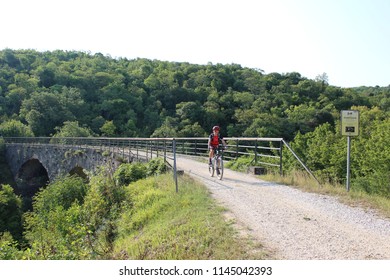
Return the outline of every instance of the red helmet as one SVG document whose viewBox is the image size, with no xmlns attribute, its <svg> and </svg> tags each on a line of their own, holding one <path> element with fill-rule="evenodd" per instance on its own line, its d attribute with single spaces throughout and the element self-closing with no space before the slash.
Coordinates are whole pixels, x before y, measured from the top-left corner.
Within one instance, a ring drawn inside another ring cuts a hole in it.
<svg viewBox="0 0 390 280">
<path fill-rule="evenodd" d="M 214 126 L 212 130 L 215 131 L 213 130 L 219 131 L 220 129 L 220 127 L 218 126 Z"/>
</svg>

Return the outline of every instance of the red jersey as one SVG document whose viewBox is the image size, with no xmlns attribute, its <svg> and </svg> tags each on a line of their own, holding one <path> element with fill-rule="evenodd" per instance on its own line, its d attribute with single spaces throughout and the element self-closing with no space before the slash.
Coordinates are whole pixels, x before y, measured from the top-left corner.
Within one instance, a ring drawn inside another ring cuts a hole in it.
<svg viewBox="0 0 390 280">
<path fill-rule="evenodd" d="M 215 136 L 212 132 L 212 135 L 211 133 L 209 137 L 210 141 L 210 146 L 216 147 L 220 144 L 222 139 L 223 139 L 222 136 L 218 135 L 220 134 L 216 135 Z"/>
</svg>

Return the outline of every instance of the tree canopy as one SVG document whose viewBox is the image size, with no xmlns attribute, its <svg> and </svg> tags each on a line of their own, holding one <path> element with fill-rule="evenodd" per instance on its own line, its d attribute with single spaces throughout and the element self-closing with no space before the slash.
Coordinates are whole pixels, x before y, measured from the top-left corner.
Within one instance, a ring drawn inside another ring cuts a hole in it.
<svg viewBox="0 0 390 280">
<path fill-rule="evenodd" d="M 94 135 L 140 137 L 148 137 L 152 135 L 178 136 L 194 133 L 200 136 L 206 135 L 214 124 L 220 125 L 225 136 L 237 137 L 242 136 L 275 136 L 292 140 L 298 132 L 303 133 L 312 132 L 318 126 L 325 123 L 333 125 L 338 118 L 340 110 L 349 109 L 353 106 L 377 107 L 388 112 L 390 101 L 390 87 L 377 87 L 341 88 L 329 85 L 327 73 L 319 74 L 315 80 L 308 79 L 295 72 L 291 73 L 272 73 L 266 74 L 261 70 L 248 68 L 235 64 L 224 65 L 218 64 L 197 65 L 195 64 L 142 59 L 113 58 L 99 54 L 71 51 L 38 52 L 33 50 L 17 50 L 5 49 L 0 52 L 0 123 L 16 120 L 30 129 L 25 130 L 26 135 L 50 136 L 58 132 L 59 128 L 70 122 L 78 122 L 79 126 L 90 130 Z M 21 128 L 14 133 L 21 133 Z"/>
</svg>

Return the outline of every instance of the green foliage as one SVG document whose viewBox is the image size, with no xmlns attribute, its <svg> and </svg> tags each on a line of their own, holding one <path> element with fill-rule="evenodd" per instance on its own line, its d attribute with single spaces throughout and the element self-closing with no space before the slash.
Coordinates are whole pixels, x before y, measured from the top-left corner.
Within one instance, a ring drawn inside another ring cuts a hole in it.
<svg viewBox="0 0 390 280">
<path fill-rule="evenodd" d="M 83 179 L 77 176 L 67 176 L 55 181 L 48 186 L 44 189 L 35 195 L 34 202 L 34 209 L 43 215 L 49 212 L 49 211 L 57 206 L 61 206 L 65 210 L 72 206 L 73 203 L 82 204 L 86 191 L 87 187 Z"/>
<path fill-rule="evenodd" d="M 5 232 L 9 232 L 16 241 L 22 241 L 22 235 L 21 237 L 22 229 L 22 201 L 20 197 L 15 194 L 13 188 L 8 185 L 0 185 L 0 233 Z"/>
<path fill-rule="evenodd" d="M 234 230 L 230 224 L 226 223 L 222 217 L 224 209 L 215 205 L 204 187 L 196 183 L 187 177 L 182 177 L 179 194 L 175 192 L 172 176 L 167 174 L 156 178 L 149 178 L 133 183 L 126 187 L 127 197 L 131 198 L 131 211 L 124 211 L 118 221 L 118 235 L 114 243 L 113 257 L 119 259 L 167 260 L 210 259 L 261 259 L 265 258 L 264 252 L 259 252 L 254 255 L 248 248 L 248 244 L 242 239 L 238 239 Z"/>
<path fill-rule="evenodd" d="M 127 185 L 130 183 L 146 177 L 147 172 L 147 168 L 145 164 L 139 163 L 132 163 L 128 164 L 121 164 L 115 172 L 114 174 L 114 178 L 115 180 L 118 185 Z"/>
<path fill-rule="evenodd" d="M 252 163 L 254 159 L 254 155 L 250 156 L 243 156 L 231 161 L 225 163 L 226 167 L 235 170 L 243 172 L 247 172 Z"/>
<path fill-rule="evenodd" d="M 386 197 L 390 197 L 390 180 L 388 175 L 390 168 L 390 116 L 388 112 L 384 112 L 376 107 L 370 109 L 366 107 L 351 107 L 360 111 L 360 136 L 351 138 L 351 175 L 353 188 L 360 189 L 365 192 L 373 194 L 377 194 Z M 306 133 L 305 135 L 298 134 L 290 145 L 298 155 L 308 166 L 318 176 L 324 181 L 329 181 L 339 183 L 345 182 L 346 173 L 347 141 L 345 136 L 341 136 L 339 129 L 335 130 L 328 122 L 317 127 L 313 132 Z M 296 162 L 289 153 L 285 153 L 284 162 L 284 166 L 288 169 L 292 170 L 299 167 Z M 337 121 L 336 126 L 340 127 L 340 123 Z"/>
<path fill-rule="evenodd" d="M 102 131 L 102 136 L 111 137 L 115 136 L 116 134 L 116 127 L 113 122 L 114 121 L 106 121 L 100 129 L 101 133 Z"/>
<path fill-rule="evenodd" d="M 80 127 L 78 121 L 65 121 L 62 127 L 58 127 L 56 128 L 57 132 L 52 136 L 55 137 L 89 137 L 93 136 L 93 135 L 92 131 L 88 128 L 82 127 Z"/>
<path fill-rule="evenodd" d="M 206 189 L 188 179 L 183 180 L 179 194 L 175 192 L 171 175 L 161 175 L 132 182 L 126 186 L 116 184 L 108 172 L 103 169 L 100 174 L 92 177 L 88 183 L 80 178 L 68 176 L 50 184 L 35 197 L 33 211 L 24 213 L 26 246 L 22 247 L 8 231 L 0 233 L 0 259 L 65 259 L 69 260 L 134 258 L 141 259 L 244 259 L 256 256 L 247 252 L 247 243 L 236 238 L 233 228 L 221 218 L 222 209 L 213 204 Z M 134 164 L 136 172 L 155 174 L 163 171 L 164 162 L 156 158 L 142 168 L 138 164 Z M 10 187 L 5 186 L 0 196 L 2 202 L 17 201 Z M 124 170 L 133 172 L 129 165 L 123 165 Z"/>
<path fill-rule="evenodd" d="M 318 143 L 321 137 L 330 137 L 322 147 L 337 145 L 339 111 L 353 107 L 362 108 L 361 122 L 362 132 L 353 147 L 369 150 L 385 140 L 371 136 L 372 123 L 379 127 L 389 114 L 390 87 L 378 87 L 340 88 L 330 85 L 326 73 L 318 75 L 315 80 L 308 79 L 297 73 L 265 73 L 261 70 L 242 67 L 236 64 L 227 65 L 217 64 L 200 65 L 144 59 L 116 59 L 100 54 L 92 55 L 84 52 L 68 51 L 39 52 L 32 50 L 19 50 L 5 49 L 0 52 L 0 134 L 4 136 L 35 136 L 62 135 L 83 135 L 90 134 L 89 126 L 95 134 L 106 136 L 153 136 L 158 137 L 203 136 L 215 124 L 219 124 L 227 136 L 237 137 L 244 136 L 282 137 L 286 140 L 300 141 Z M 303 158 L 307 158 L 314 167 L 330 164 L 342 164 L 343 153 L 335 147 L 330 153 L 336 152 L 336 156 L 319 155 L 322 161 L 315 159 L 316 151 L 310 155 L 300 154 Z M 356 175 L 360 177 L 369 175 L 369 168 L 383 168 L 383 163 L 365 161 Z M 340 166 L 332 170 L 325 170 L 320 176 L 340 177 Z M 386 134 L 375 133 L 379 137 L 386 137 Z M 296 149 L 307 150 L 298 144 Z M 357 162 L 363 162 L 363 155 Z M 321 131 L 313 132 L 320 127 Z"/>
<path fill-rule="evenodd" d="M 9 184 L 12 186 L 14 186 L 15 182 L 14 182 L 12 173 L 8 165 L 6 160 L 5 149 L 5 142 L 3 138 L 1 136 L 0 139 L 0 184 Z"/>
<path fill-rule="evenodd" d="M 317 76 L 315 80 L 308 79 L 297 73 L 274 73 L 264 74 L 261 70 L 242 67 L 236 64 L 228 65 L 216 64 L 199 65 L 143 59 L 115 59 L 98 54 L 93 55 L 81 52 L 56 51 L 43 53 L 32 50 L 15 50 L 7 49 L 0 52 L 1 63 L 0 68 L 0 120 L 17 120 L 27 124 L 36 136 L 48 136 L 56 132 L 56 128 L 63 126 L 64 122 L 77 121 L 80 127 L 89 128 L 96 134 L 107 136 L 155 137 L 197 136 L 209 131 L 215 123 L 226 129 L 227 136 L 236 137 L 249 135 L 282 137 L 290 141 L 298 131 L 302 133 L 312 132 L 317 126 L 328 122 L 333 126 L 340 110 L 349 109 L 353 106 L 377 107 L 384 111 L 389 111 L 390 87 L 363 87 L 351 89 L 343 89 L 329 85 L 326 73 Z"/>
<path fill-rule="evenodd" d="M 34 210 L 25 214 L 26 237 L 33 253 L 29 257 L 33 259 L 96 259 L 105 258 L 111 249 L 110 245 L 115 235 L 114 228 L 114 223 L 124 197 L 123 189 L 115 184 L 107 172 L 92 178 L 88 184 L 80 177 L 66 177 L 51 184 L 41 191 L 34 199 Z"/>
<path fill-rule="evenodd" d="M 82 220 L 81 209 L 87 189 L 84 181 L 78 177 L 66 177 L 48 185 L 45 189 L 41 190 L 34 198 L 33 206 L 34 212 L 28 212 L 24 215 L 26 230 L 25 236 L 31 247 L 31 251 L 35 253 L 30 258 L 37 259 L 74 259 L 85 258 L 89 253 L 85 244 L 85 234 L 87 230 L 84 224 L 79 222 Z"/>
<path fill-rule="evenodd" d="M 4 137 L 30 137 L 34 136 L 33 132 L 31 131 L 30 127 L 17 120 L 13 120 L 11 119 L 0 124 L 0 134 Z"/>
<path fill-rule="evenodd" d="M 150 176 L 159 175 L 167 171 L 167 167 L 165 162 L 163 158 L 157 157 L 159 158 L 154 158 L 149 161 L 146 165 L 146 176 Z"/>
<path fill-rule="evenodd" d="M 19 251 L 18 246 L 18 242 L 15 241 L 12 236 L 9 232 L 1 232 L 0 230 L 0 260 L 17 260 L 22 258 L 23 253 Z"/>
</svg>

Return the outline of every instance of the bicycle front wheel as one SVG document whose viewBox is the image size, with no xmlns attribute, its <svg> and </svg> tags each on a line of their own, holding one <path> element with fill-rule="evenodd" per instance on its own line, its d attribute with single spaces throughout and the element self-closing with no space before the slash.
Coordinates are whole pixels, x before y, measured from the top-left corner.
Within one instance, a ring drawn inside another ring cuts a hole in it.
<svg viewBox="0 0 390 280">
<path fill-rule="evenodd" d="M 219 180 L 222 180 L 223 175 L 224 171 L 223 160 L 220 156 L 217 160 L 216 169 L 217 176 Z"/>
</svg>

